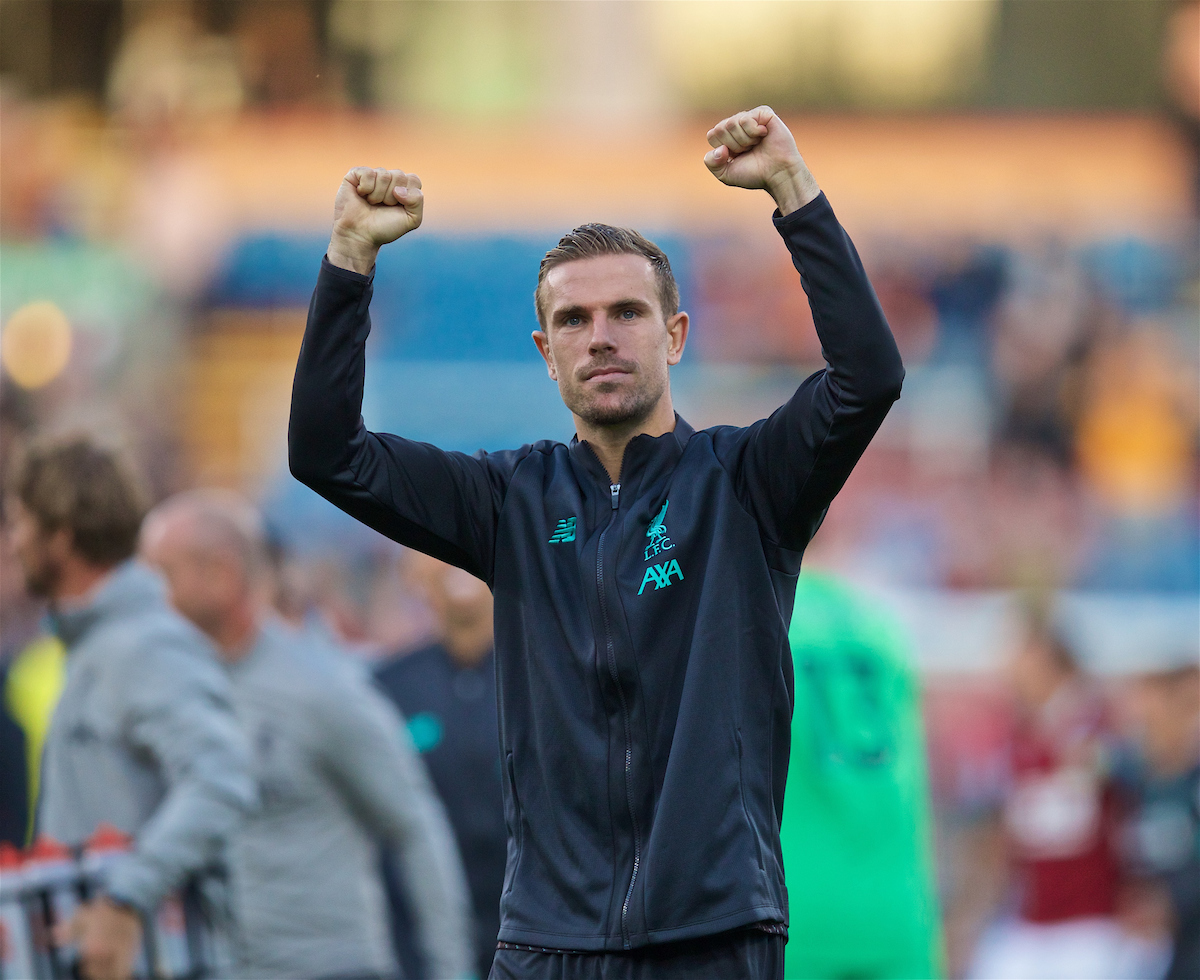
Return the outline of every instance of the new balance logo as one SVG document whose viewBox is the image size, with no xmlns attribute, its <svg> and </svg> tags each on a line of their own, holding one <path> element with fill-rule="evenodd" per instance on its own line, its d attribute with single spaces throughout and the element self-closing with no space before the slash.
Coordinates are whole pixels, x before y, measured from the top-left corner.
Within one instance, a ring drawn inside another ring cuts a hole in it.
<svg viewBox="0 0 1200 980">
<path fill-rule="evenodd" d="M 571 517 L 558 521 L 554 532 L 548 543 L 550 544 L 574 542 L 575 538 L 576 522 L 576 517 Z"/>
<path fill-rule="evenodd" d="M 682 581 L 684 577 L 677 559 L 658 565 L 652 565 L 647 567 L 638 595 L 642 594 L 647 585 L 653 583 L 655 590 L 667 587 L 672 584 L 672 576 L 677 576 L 678 580 Z"/>
</svg>

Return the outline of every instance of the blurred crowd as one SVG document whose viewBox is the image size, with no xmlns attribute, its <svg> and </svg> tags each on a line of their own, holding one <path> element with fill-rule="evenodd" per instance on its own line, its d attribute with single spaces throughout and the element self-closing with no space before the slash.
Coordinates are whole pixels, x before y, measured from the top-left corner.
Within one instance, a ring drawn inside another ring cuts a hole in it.
<svg viewBox="0 0 1200 980">
<path fill-rule="evenodd" d="M 871 574 L 912 584 L 956 588 L 1054 586 L 1106 590 L 1194 593 L 1200 583 L 1197 524 L 1195 275 L 1185 254 L 1132 240 L 1087 249 L 1051 240 L 1023 248 L 965 246 L 949 252 L 921 252 L 916 262 L 898 255 L 883 260 L 875 281 L 910 365 L 910 402 L 895 416 L 855 501 L 838 515 L 847 559 Z"/>
<path fill-rule="evenodd" d="M 1195 834 L 1200 790 L 1200 671 L 1192 644 L 1147 649 L 1140 670 L 1117 678 L 1090 675 L 1056 624 L 1053 608 L 1031 601 L 1024 626 L 1006 659 L 1002 683 L 983 690 L 932 690 L 925 709 L 931 736 L 931 781 L 939 825 L 940 870 L 950 975 L 982 978 L 1026 976 L 1187 977 L 1200 968 L 1200 895 Z"/>
<path fill-rule="evenodd" d="M 199 146 L 237 119 L 303 119 L 315 143 L 336 138 L 342 124 L 370 127 L 389 103 L 427 117 L 454 98 L 488 107 L 518 102 L 529 26 L 515 13 L 493 32 L 512 48 L 495 87 L 452 78 L 435 94 L 417 76 L 438 71 L 463 24 L 434 5 L 339 2 L 0 2 L 6 38 L 0 41 L 0 298 L 4 319 L 0 405 L 0 479 L 5 487 L 0 584 L 0 838 L 23 849 L 55 809 L 42 753 L 75 635 L 47 612 L 47 589 L 30 574 L 30 540 L 49 547 L 78 484 L 20 504 L 31 461 L 81 426 L 104 437 L 85 443 L 104 458 L 117 433 L 142 476 L 132 510 L 154 515 L 113 553 L 82 555 L 99 573 L 79 595 L 92 604 L 123 575 L 130 593 L 159 589 L 198 630 L 179 642 L 183 678 L 200 650 L 223 666 L 165 690 L 209 691 L 217 730 L 238 718 L 223 751 L 244 755 L 244 780 L 213 789 L 227 816 L 196 831 L 231 841 L 246 812 L 240 875 L 265 890 L 232 899 L 267 945 L 275 936 L 313 977 L 355 961 L 366 975 L 486 975 L 506 857 L 495 743 L 489 597 L 478 583 L 336 518 L 281 475 L 286 395 L 315 264 L 302 247 L 298 293 L 277 252 L 256 253 L 246 218 L 303 245 L 282 179 L 271 174 L 256 201 L 232 200 Z M 975 672 L 929 663 L 926 635 L 909 638 L 932 803 L 939 961 L 949 976 L 1197 976 L 1200 706 L 1196 631 L 1137 636 L 1106 666 L 1056 616 L 1061 592 L 1136 603 L 1195 603 L 1200 592 L 1200 420 L 1197 310 L 1200 287 L 1195 198 L 1179 201 L 1175 224 L 1110 233 L 1064 226 L 954 234 L 864 227 L 855 237 L 909 369 L 904 395 L 830 512 L 807 562 L 863 589 L 937 596 L 944 634 L 957 604 L 1017 593 L 1022 614 L 942 640 Z M 805 301 L 786 258 L 751 237 L 683 230 L 678 235 L 685 304 L 695 319 L 695 359 L 729 370 L 727 386 L 704 393 L 716 421 L 746 422 L 821 359 Z M 1162 104 L 1118 106 L 1167 119 L 1197 175 L 1200 6 L 1161 4 Z M 136 812 L 94 791 L 95 826 L 57 828 L 81 846 L 102 823 L 136 838 L 171 780 L 136 752 L 105 761 L 138 785 Z M 324 940 L 292 888 L 329 895 L 349 917 Z M 207 864 L 178 856 L 171 875 L 113 893 L 137 907 Z M 512 284 L 461 249 L 431 263 L 467 260 L 481 295 Z M 254 975 L 295 975 L 296 962 L 241 946 Z M 406 328 L 379 318 L 377 362 Z M 267 767 L 279 745 L 300 755 Z M 250 287 L 228 285 L 240 262 Z M 138 531 L 145 562 L 131 572 Z M 63 31 L 64 10 L 85 19 Z M 1120 208 L 1121 174 L 1109 191 Z"/>
</svg>

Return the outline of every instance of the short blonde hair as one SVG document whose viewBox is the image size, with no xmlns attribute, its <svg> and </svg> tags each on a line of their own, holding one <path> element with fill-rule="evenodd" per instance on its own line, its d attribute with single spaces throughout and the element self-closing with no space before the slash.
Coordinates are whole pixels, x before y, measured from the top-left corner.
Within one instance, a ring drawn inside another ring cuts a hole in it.
<svg viewBox="0 0 1200 980">
<path fill-rule="evenodd" d="M 634 254 L 646 258 L 653 269 L 658 287 L 659 301 L 664 319 L 671 317 L 679 310 L 680 299 L 678 287 L 668 258 L 663 250 L 635 230 L 598 223 L 589 223 L 577 227 L 561 238 L 556 246 L 547 252 L 540 263 L 538 281 L 534 296 L 539 323 L 545 328 L 546 319 L 544 281 L 553 268 L 571 261 L 607 255 Z"/>
</svg>

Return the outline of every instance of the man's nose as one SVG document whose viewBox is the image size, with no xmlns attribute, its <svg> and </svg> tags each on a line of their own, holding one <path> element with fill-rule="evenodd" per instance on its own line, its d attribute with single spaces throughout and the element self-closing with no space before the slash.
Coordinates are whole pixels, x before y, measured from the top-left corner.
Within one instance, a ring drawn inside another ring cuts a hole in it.
<svg viewBox="0 0 1200 980">
<path fill-rule="evenodd" d="M 601 313 L 593 317 L 591 335 L 588 352 L 593 354 L 606 350 L 614 350 L 616 346 L 616 339 L 613 329 L 613 325 L 605 314 Z"/>
</svg>

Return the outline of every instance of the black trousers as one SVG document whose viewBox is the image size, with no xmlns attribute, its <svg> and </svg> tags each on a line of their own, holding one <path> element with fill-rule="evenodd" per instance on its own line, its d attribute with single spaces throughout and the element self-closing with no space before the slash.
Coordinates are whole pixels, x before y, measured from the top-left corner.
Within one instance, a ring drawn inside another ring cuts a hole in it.
<svg viewBox="0 0 1200 980">
<path fill-rule="evenodd" d="M 785 937 L 756 930 L 744 929 L 692 940 L 648 946 L 626 952 L 598 953 L 545 952 L 533 950 L 501 948 L 496 953 L 489 980 L 693 980 L 783 980 Z"/>
</svg>

